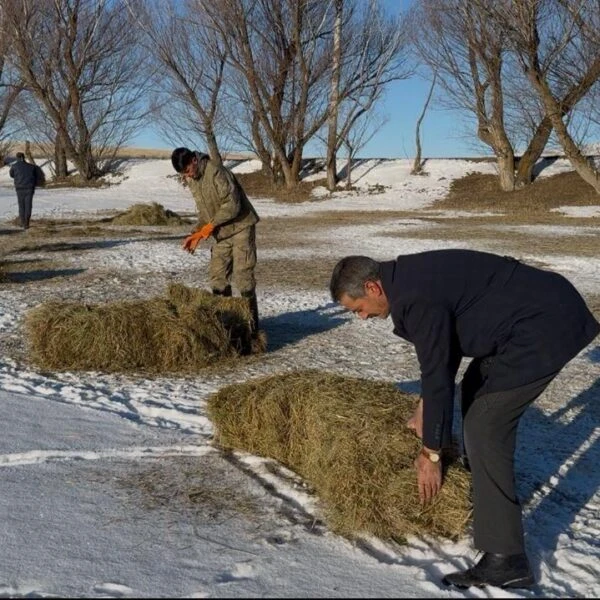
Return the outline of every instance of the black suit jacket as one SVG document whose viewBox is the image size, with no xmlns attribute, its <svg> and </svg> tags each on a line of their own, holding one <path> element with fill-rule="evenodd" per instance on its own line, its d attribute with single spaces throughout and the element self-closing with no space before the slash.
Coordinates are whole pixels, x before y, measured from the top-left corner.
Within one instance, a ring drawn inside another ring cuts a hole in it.
<svg viewBox="0 0 600 600">
<path fill-rule="evenodd" d="M 449 249 L 400 256 L 395 260 L 381 263 L 379 276 L 390 305 L 395 334 L 413 343 L 419 360 L 424 411 L 423 444 L 429 448 L 438 449 L 450 444 L 451 436 L 455 379 L 462 357 L 482 357 L 493 356 L 486 384 L 486 392 L 502 391 L 521 386 L 559 370 L 600 333 L 600 325 L 592 315 L 577 290 L 561 275 L 522 264 L 515 259 L 477 251 Z"/>
</svg>

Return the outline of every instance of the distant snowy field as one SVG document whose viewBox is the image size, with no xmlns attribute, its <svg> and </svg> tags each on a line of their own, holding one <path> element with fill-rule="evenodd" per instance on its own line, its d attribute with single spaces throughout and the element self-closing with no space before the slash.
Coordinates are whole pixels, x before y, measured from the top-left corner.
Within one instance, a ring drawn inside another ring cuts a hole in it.
<svg viewBox="0 0 600 600">
<path fill-rule="evenodd" d="M 456 543 L 412 539 L 406 548 L 369 538 L 356 545 L 334 535 L 315 520 L 319 507 L 292 474 L 271 467 L 269 461 L 240 454 L 230 463 L 209 445 L 213 429 L 205 410 L 206 397 L 226 384 L 293 369 L 314 368 L 398 383 L 403 389 L 418 393 L 418 365 L 411 346 L 392 335 L 389 322 L 361 322 L 331 304 L 327 290 L 292 290 L 258 284 L 262 327 L 280 343 L 263 358 L 231 372 L 155 378 L 94 373 L 42 373 L 8 355 L 0 359 L 2 495 L 0 597 L 437 597 L 599 597 L 600 588 L 600 343 L 598 339 L 568 366 L 524 418 L 518 454 L 519 484 L 524 501 L 528 548 L 540 583 L 530 592 L 508 592 L 492 588 L 462 592 L 442 587 L 439 580 L 446 573 L 469 564 L 475 557 L 469 539 Z M 472 171 L 494 173 L 491 163 L 441 159 L 427 161 L 428 177 L 410 177 L 411 160 L 366 161 L 352 173 L 359 191 L 330 194 L 322 187 L 315 190 L 315 201 L 283 205 L 269 198 L 252 199 L 261 217 L 300 217 L 321 212 L 416 211 L 411 218 L 333 226 L 324 240 L 306 231 L 306 244 L 260 249 L 258 259 L 329 258 L 358 253 L 386 259 L 399 254 L 444 247 L 479 247 L 476 239 L 469 243 L 420 236 L 392 238 L 384 234 L 392 227 L 408 232 L 435 227 L 418 214 L 433 214 L 432 204 L 446 193 L 452 180 Z M 190 256 L 180 250 L 180 240 L 148 236 L 67 252 L 43 248 L 14 256 L 32 261 L 59 260 L 64 267 L 87 275 L 79 291 L 75 274 L 71 283 L 49 278 L 23 284 L 0 284 L 0 335 L 18 335 L 24 313 L 42 300 L 78 292 L 89 300 L 103 286 L 159 293 L 168 280 L 206 284 L 207 251 Z M 101 189 L 40 189 L 34 196 L 33 218 L 85 218 L 153 201 L 181 214 L 194 214 L 190 194 L 177 183 L 169 160 L 128 160 L 113 186 Z M 197 484 L 208 487 L 226 484 L 261 507 L 251 516 L 218 506 L 210 515 L 173 502 L 153 511 L 143 507 L 143 495 L 118 482 L 156 468 L 175 491 L 185 473 L 194 468 L 200 473 Z M 600 257 L 540 255 L 533 246 L 526 256 L 566 275 L 587 295 L 600 297 Z M 536 236 L 599 235 L 594 226 L 569 226 L 569 218 L 600 216 L 600 206 L 558 208 L 566 224 L 511 227 Z M 17 215 L 16 198 L 7 167 L 0 169 L 0 220 L 8 221 Z M 567 162 L 558 160 L 542 176 L 572 169 Z M 258 169 L 257 161 L 245 161 L 233 169 L 239 172 Z M 368 188 L 377 184 L 386 186 L 382 194 L 368 194 Z M 460 212 L 434 212 L 451 222 Z M 6 223 L 0 238 L 17 236 Z"/>
</svg>

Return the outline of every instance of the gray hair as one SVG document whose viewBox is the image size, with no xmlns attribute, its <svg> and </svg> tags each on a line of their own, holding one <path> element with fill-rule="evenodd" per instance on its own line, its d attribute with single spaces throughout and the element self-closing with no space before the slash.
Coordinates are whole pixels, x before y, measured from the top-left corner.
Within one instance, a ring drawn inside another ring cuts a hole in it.
<svg viewBox="0 0 600 600">
<path fill-rule="evenodd" d="M 347 295 L 353 299 L 359 298 L 365 296 L 365 291 L 364 286 L 367 281 L 380 281 L 379 262 L 365 256 L 347 256 L 339 261 L 334 268 L 330 283 L 330 291 L 332 299 L 338 303 L 343 295 Z"/>
</svg>

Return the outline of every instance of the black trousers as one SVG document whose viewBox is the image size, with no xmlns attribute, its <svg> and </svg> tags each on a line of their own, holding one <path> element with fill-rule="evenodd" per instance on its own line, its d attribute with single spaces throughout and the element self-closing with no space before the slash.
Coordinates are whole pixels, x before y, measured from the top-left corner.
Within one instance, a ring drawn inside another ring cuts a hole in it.
<svg viewBox="0 0 600 600">
<path fill-rule="evenodd" d="M 558 371 L 518 388 L 500 392 L 486 393 L 487 373 L 493 357 L 481 359 L 474 359 L 466 370 L 462 383 L 463 440 L 472 475 L 474 547 L 480 551 L 503 554 L 516 554 L 525 552 L 521 507 L 515 491 L 514 458 L 518 423 L 525 410 L 544 390 L 556 375 Z"/>
<path fill-rule="evenodd" d="M 16 190 L 18 202 L 19 217 L 21 225 L 24 229 L 29 228 L 32 210 L 32 201 L 35 188 L 20 188 Z"/>
</svg>

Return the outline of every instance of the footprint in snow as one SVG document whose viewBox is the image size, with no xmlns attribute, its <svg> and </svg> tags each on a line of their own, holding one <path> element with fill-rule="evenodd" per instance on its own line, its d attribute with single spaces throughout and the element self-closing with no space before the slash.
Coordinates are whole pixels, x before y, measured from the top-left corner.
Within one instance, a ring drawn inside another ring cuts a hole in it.
<svg viewBox="0 0 600 600">
<path fill-rule="evenodd" d="M 223 584 L 246 580 L 254 578 L 254 568 L 249 562 L 242 562 L 234 565 L 234 567 L 230 570 L 222 573 L 216 577 L 217 583 Z"/>
<path fill-rule="evenodd" d="M 128 596 L 135 596 L 133 590 L 129 587 L 121 584 L 108 582 L 95 585 L 92 590 L 92 591 L 96 597 L 113 598 L 120 598 Z"/>
</svg>

